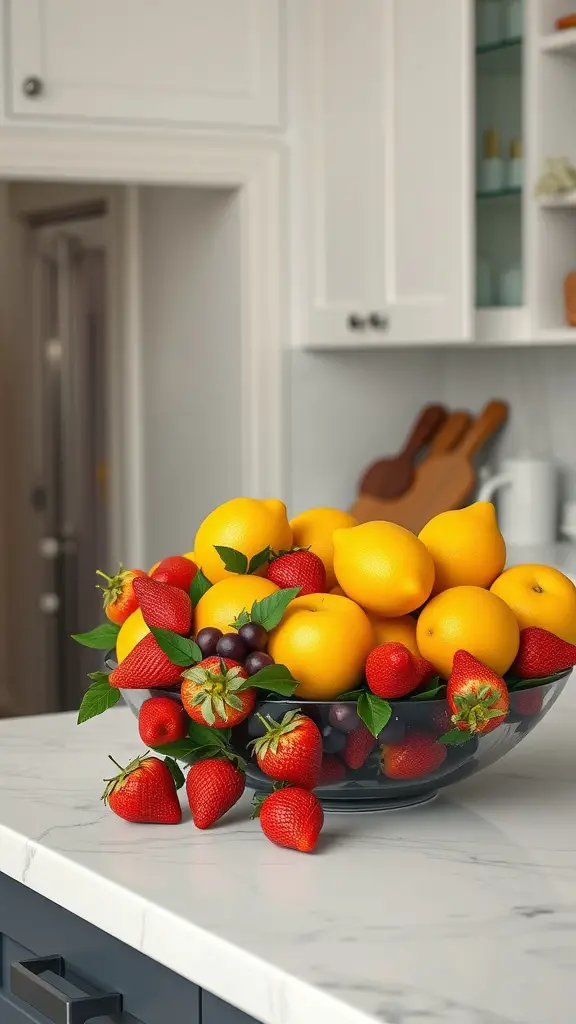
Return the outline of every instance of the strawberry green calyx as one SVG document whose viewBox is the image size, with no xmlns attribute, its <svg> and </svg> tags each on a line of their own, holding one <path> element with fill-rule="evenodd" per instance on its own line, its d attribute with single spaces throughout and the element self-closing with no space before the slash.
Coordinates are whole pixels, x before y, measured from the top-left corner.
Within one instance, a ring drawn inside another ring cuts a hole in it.
<svg viewBox="0 0 576 1024">
<path fill-rule="evenodd" d="M 142 765 L 150 756 L 150 752 L 146 751 L 144 754 L 140 755 L 132 761 L 124 768 L 110 755 L 107 756 L 119 770 L 119 774 L 109 779 L 103 779 L 107 784 L 101 799 L 107 804 L 111 795 L 117 790 L 123 787 L 129 777 L 135 770 L 140 769 Z"/>
<path fill-rule="evenodd" d="M 501 700 L 501 694 L 498 689 L 487 684 L 470 684 L 466 691 L 454 695 L 454 704 L 457 712 L 452 716 L 452 721 L 456 727 L 466 729 L 472 734 L 478 731 L 482 731 L 482 725 L 493 719 L 506 717 L 507 710 L 493 707 Z"/>
<path fill-rule="evenodd" d="M 112 576 L 109 575 L 100 570 L 96 570 L 96 575 L 102 577 L 106 582 L 105 586 L 96 583 L 96 588 L 102 590 L 104 597 L 104 609 L 113 604 L 121 597 L 127 584 L 133 578 L 133 573 L 120 564 L 118 572 Z"/>
<path fill-rule="evenodd" d="M 237 665 L 229 669 L 221 658 L 219 665 L 220 672 L 213 672 L 209 669 L 198 666 L 189 669 L 182 675 L 196 684 L 201 688 L 192 696 L 191 705 L 200 707 L 205 721 L 209 725 L 213 725 L 216 720 L 216 713 L 223 721 L 227 716 L 227 707 L 237 711 L 242 711 L 243 705 L 238 693 L 247 689 L 245 675 L 241 666 Z"/>
<path fill-rule="evenodd" d="M 277 722 L 269 716 L 264 717 L 259 714 L 256 716 L 265 728 L 266 732 L 264 735 L 252 741 L 250 745 L 254 747 L 254 752 L 263 758 L 269 749 L 275 755 L 278 750 L 280 739 L 296 729 L 305 721 L 304 716 L 298 711 L 286 712 L 281 721 Z"/>
<path fill-rule="evenodd" d="M 244 608 L 229 626 L 238 631 L 242 626 L 247 624 L 251 621 L 248 611 Z"/>
<path fill-rule="evenodd" d="M 287 549 L 276 551 L 278 552 L 271 551 L 269 555 L 269 562 L 272 562 L 287 555 L 293 554 L 297 552 L 304 551 L 310 551 L 310 546 L 304 547 L 298 546 L 294 546 L 293 548 Z"/>
</svg>

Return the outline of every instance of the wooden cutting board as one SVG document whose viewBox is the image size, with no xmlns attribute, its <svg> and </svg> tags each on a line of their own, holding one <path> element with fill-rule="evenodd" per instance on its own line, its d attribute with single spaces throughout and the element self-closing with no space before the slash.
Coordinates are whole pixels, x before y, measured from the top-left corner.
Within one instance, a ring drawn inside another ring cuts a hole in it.
<svg viewBox="0 0 576 1024">
<path fill-rule="evenodd" d="M 422 409 L 412 426 L 402 449 L 397 456 L 381 459 L 371 465 L 360 481 L 360 493 L 384 499 L 397 498 L 406 492 L 413 482 L 416 457 L 427 444 L 446 418 L 446 411 L 442 405 L 430 405 Z"/>
<path fill-rule="evenodd" d="M 413 485 L 407 493 L 397 500 L 384 502 L 367 496 L 360 511 L 362 522 L 379 519 L 395 522 L 416 533 L 434 516 L 444 511 L 461 507 L 474 489 L 477 479 L 471 459 L 506 421 L 508 414 L 507 403 L 492 400 L 450 451 L 432 451 L 417 469 Z"/>
<path fill-rule="evenodd" d="M 462 411 L 456 411 L 448 415 L 432 440 L 427 458 L 434 454 L 438 454 L 449 451 L 454 447 L 471 424 L 472 418 L 469 413 Z M 361 492 L 350 512 L 360 523 L 378 520 L 389 519 L 389 504 L 373 494 Z"/>
</svg>

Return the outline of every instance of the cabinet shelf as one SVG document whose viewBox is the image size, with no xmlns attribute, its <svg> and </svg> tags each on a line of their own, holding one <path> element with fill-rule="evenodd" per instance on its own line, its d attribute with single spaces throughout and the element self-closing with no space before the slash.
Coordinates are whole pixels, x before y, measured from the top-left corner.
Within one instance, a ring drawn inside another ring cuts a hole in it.
<svg viewBox="0 0 576 1024">
<path fill-rule="evenodd" d="M 545 36 L 541 39 L 540 48 L 542 52 L 553 53 L 561 53 L 576 57 L 576 29 L 570 29 L 562 31 L 558 31 Z"/>
<path fill-rule="evenodd" d="M 521 188 L 504 188 L 497 191 L 492 191 L 488 192 L 484 191 L 476 191 L 476 197 L 477 201 L 481 201 L 498 200 L 514 198 L 520 199 L 523 193 Z"/>
<path fill-rule="evenodd" d="M 520 72 L 522 64 L 523 40 L 520 36 L 513 39 L 505 39 L 492 44 L 484 44 L 476 47 L 477 66 L 479 73 L 504 74 L 516 74 Z"/>
</svg>

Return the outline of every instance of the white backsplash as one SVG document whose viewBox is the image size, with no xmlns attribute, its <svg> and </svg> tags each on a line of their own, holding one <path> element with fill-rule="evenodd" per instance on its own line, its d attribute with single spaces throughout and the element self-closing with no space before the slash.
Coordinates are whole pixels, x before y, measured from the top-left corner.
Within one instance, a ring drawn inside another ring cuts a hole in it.
<svg viewBox="0 0 576 1024">
<path fill-rule="evenodd" d="M 491 465 L 497 465 L 501 456 L 527 453 L 556 458 L 562 472 L 562 494 L 576 500 L 576 418 L 574 395 L 576 384 L 576 348 L 539 348 L 415 350 L 316 354 L 295 352 L 287 356 L 291 364 L 291 511 L 296 512 L 319 503 L 346 508 L 353 502 L 360 474 L 371 460 L 398 450 L 419 407 L 430 401 L 439 401 L 453 408 L 466 408 L 476 413 L 492 397 L 509 401 L 512 415 L 501 437 L 489 453 Z"/>
</svg>

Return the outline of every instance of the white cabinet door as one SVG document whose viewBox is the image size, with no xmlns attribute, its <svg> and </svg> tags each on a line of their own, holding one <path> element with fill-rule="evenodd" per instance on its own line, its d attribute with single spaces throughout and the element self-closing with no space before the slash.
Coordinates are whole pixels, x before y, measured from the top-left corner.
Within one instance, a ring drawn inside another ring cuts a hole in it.
<svg viewBox="0 0 576 1024">
<path fill-rule="evenodd" d="M 472 336 L 473 322 L 474 195 L 473 98 L 473 33 L 471 0 L 311 0 L 308 89 L 307 182 L 310 249 L 310 317 L 302 344 L 311 348 L 369 346 L 465 340 Z"/>
<path fill-rule="evenodd" d="M 60 0 L 9 0 L 8 76 L 11 83 L 11 115 L 18 117 L 101 120 L 143 123 L 166 122 L 189 126 L 249 126 L 278 128 L 281 118 L 280 56 L 283 0 Z M 41 92 L 29 96 L 26 90 L 31 78 L 41 80 Z"/>
</svg>

